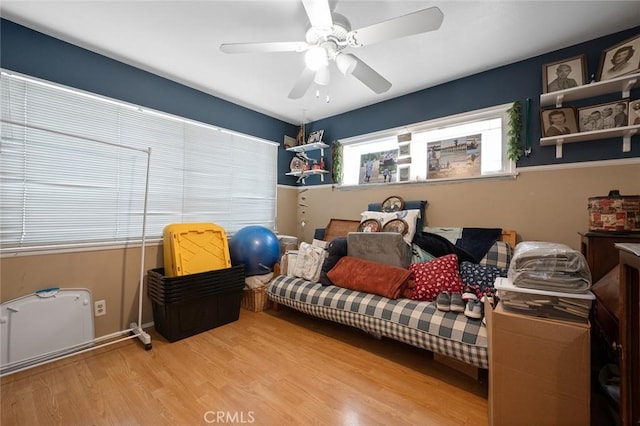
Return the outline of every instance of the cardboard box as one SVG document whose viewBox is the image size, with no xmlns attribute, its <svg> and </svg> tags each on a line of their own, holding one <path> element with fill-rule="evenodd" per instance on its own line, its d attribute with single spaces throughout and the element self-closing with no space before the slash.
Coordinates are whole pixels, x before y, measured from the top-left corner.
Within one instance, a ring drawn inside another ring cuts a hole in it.
<svg viewBox="0 0 640 426">
<path fill-rule="evenodd" d="M 579 323 L 533 317 L 505 311 L 500 304 L 493 311 L 486 306 L 489 342 L 489 420 L 491 425 L 518 425 L 522 424 L 549 425 L 590 425 L 590 324 Z"/>
</svg>

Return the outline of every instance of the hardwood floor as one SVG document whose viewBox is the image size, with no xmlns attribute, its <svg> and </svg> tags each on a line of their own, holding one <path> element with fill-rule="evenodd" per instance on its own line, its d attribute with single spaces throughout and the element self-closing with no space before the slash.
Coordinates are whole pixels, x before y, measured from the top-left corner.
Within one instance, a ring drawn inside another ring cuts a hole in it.
<svg viewBox="0 0 640 426">
<path fill-rule="evenodd" d="M 254 313 L 242 309 L 239 321 L 170 344 L 151 329 L 153 349 L 146 352 L 138 340 L 131 340 L 4 377 L 1 381 L 1 425 L 196 425 L 201 424 L 312 425 L 487 425 L 487 385 L 434 361 L 429 352 L 387 339 L 377 340 L 359 330 L 312 317 L 287 309 Z"/>
</svg>

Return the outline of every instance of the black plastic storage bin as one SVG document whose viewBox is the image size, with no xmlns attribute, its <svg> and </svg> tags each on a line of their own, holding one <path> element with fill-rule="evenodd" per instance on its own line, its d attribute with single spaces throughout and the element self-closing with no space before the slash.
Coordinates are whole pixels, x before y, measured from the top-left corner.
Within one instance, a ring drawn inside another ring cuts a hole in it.
<svg viewBox="0 0 640 426">
<path fill-rule="evenodd" d="M 241 264 L 234 267 L 177 277 L 165 277 L 163 268 L 148 270 L 147 293 L 152 302 L 152 306 L 155 329 L 170 342 L 176 341 L 211 329 L 238 320 L 244 284 L 244 268 Z"/>
</svg>

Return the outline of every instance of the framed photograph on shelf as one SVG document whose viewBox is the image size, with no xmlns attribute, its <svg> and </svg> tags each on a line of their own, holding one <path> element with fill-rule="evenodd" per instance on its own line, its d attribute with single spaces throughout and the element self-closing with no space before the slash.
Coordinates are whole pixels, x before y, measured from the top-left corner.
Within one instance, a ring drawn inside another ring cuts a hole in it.
<svg viewBox="0 0 640 426">
<path fill-rule="evenodd" d="M 598 75 L 598 80 L 600 81 L 612 79 L 624 75 L 636 72 L 640 72 L 640 34 L 633 37 L 604 50 L 601 57 Z"/>
<path fill-rule="evenodd" d="M 631 126 L 636 125 L 640 125 L 640 99 L 637 99 L 629 102 L 629 120 L 628 125 Z"/>
<path fill-rule="evenodd" d="M 559 136 L 567 134 L 577 133 L 579 130 L 577 122 L 577 115 L 575 107 L 571 106 L 565 107 L 541 110 L 540 115 L 541 125 L 543 137 Z"/>
<path fill-rule="evenodd" d="M 542 92 L 548 93 L 583 85 L 588 81 L 586 62 L 586 54 L 543 65 L 542 74 L 543 83 Z"/>
<path fill-rule="evenodd" d="M 310 133 L 307 142 L 307 144 L 317 143 L 322 141 L 324 130 L 319 130 Z"/>
<path fill-rule="evenodd" d="M 622 127 L 627 126 L 629 121 L 628 114 L 628 101 L 624 100 L 578 108 L 578 123 L 580 132 L 609 129 L 617 127 Z"/>
</svg>

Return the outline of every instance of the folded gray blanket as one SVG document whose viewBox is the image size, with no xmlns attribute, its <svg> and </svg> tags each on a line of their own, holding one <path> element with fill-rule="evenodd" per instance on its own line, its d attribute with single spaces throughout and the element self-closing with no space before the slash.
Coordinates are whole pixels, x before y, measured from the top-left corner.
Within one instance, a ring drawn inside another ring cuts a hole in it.
<svg viewBox="0 0 640 426">
<path fill-rule="evenodd" d="M 591 275 L 584 256 L 579 252 L 563 244 L 544 242 L 522 242 L 516 246 L 508 273 L 509 278 L 515 286 L 525 288 L 550 291 L 573 293 L 585 293 L 591 288 Z"/>
</svg>

